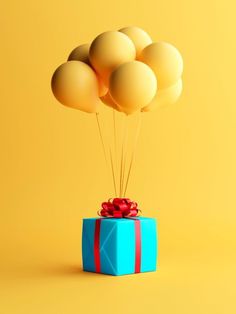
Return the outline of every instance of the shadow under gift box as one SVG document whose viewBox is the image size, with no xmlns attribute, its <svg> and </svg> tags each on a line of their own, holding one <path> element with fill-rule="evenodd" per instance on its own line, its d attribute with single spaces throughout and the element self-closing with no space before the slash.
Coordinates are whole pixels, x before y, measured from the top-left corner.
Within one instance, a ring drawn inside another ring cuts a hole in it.
<svg viewBox="0 0 236 314">
<path fill-rule="evenodd" d="M 141 272 L 148 272 L 156 270 L 157 254 L 157 232 L 156 219 L 144 217 L 137 217 L 133 218 L 83 218 L 82 252 L 83 260 L 83 271 L 96 272 L 118 276 L 119 275 L 131 274 Z"/>
</svg>

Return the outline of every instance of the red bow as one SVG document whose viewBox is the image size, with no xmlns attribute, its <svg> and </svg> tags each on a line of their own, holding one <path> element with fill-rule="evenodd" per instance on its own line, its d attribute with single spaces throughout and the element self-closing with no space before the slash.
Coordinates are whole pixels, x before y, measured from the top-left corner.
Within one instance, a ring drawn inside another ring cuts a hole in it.
<svg viewBox="0 0 236 314">
<path fill-rule="evenodd" d="M 102 209 L 98 212 L 99 216 L 107 217 L 120 218 L 129 217 L 133 217 L 137 216 L 139 211 L 141 211 L 137 208 L 138 204 L 134 202 L 127 198 L 115 198 L 113 199 L 109 199 L 108 202 L 103 202 L 102 205 Z"/>
</svg>

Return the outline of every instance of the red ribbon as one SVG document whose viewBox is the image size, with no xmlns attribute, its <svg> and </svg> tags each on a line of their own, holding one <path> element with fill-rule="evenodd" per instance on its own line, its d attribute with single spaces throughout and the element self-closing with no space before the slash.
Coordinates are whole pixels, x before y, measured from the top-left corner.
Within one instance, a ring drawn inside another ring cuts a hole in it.
<svg viewBox="0 0 236 314">
<path fill-rule="evenodd" d="M 115 198 L 113 199 L 109 199 L 108 202 L 103 202 L 102 205 L 102 209 L 97 213 L 101 216 L 105 217 L 122 218 L 133 217 L 137 216 L 139 211 L 137 203 L 127 198 Z"/>
<path fill-rule="evenodd" d="M 101 219 L 97 219 L 95 222 L 95 226 L 94 241 L 94 253 L 95 267 L 95 271 L 98 273 L 100 273 L 101 269 L 100 256 L 100 235 L 101 223 Z"/>
<path fill-rule="evenodd" d="M 135 225 L 135 266 L 134 273 L 140 273 L 141 267 L 141 227 L 140 222 L 141 221 L 131 217 L 136 217 L 139 211 L 140 211 L 137 207 L 137 203 L 132 201 L 127 198 L 115 198 L 111 199 L 107 202 L 102 203 L 102 208 L 99 213 L 99 215 L 104 217 L 119 218 L 129 218 L 133 220 Z M 101 272 L 100 251 L 100 235 L 101 223 L 102 219 L 97 219 L 95 222 L 94 245 L 94 251 L 95 270 L 98 274 Z"/>
<path fill-rule="evenodd" d="M 135 227 L 135 273 L 140 273 L 141 265 L 141 229 L 140 220 L 138 220 L 134 219 Z"/>
</svg>

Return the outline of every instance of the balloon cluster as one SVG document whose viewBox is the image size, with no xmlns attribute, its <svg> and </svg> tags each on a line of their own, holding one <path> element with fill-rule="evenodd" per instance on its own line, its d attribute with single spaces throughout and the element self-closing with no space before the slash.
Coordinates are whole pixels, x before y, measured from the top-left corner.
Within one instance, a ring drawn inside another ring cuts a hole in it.
<svg viewBox="0 0 236 314">
<path fill-rule="evenodd" d="M 153 42 L 149 35 L 143 30 L 137 27 L 128 27 L 115 31 L 111 31 L 105 32 L 99 35 L 93 40 L 91 44 L 84 44 L 77 47 L 71 52 L 66 63 L 64 63 L 57 68 L 52 77 L 52 90 L 56 98 L 64 105 L 90 113 L 97 113 L 101 102 L 118 111 L 123 112 L 128 115 L 138 111 L 147 112 L 161 106 L 175 103 L 181 94 L 182 88 L 182 82 L 181 77 L 183 69 L 183 63 L 181 55 L 175 47 L 168 43 L 164 42 Z"/>
</svg>

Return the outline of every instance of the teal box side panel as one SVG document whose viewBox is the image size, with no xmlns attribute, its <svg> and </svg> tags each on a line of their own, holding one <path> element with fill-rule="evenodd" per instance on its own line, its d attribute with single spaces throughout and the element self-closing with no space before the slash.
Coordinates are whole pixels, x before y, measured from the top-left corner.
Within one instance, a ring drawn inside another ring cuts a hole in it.
<svg viewBox="0 0 236 314">
<path fill-rule="evenodd" d="M 116 219 L 102 219 L 101 221 L 100 238 L 100 254 L 101 268 L 101 272 L 104 273 L 114 275 L 118 274 L 117 273 L 117 227 L 119 223 Z"/>
<path fill-rule="evenodd" d="M 152 218 L 148 218 L 144 219 L 141 219 L 141 240 L 142 238 L 141 247 L 141 272 L 154 271 L 156 270 L 157 258 L 157 231 L 156 220 Z"/>
<path fill-rule="evenodd" d="M 135 267 L 135 224 L 133 220 L 131 219 L 125 219 L 118 223 L 117 230 L 118 230 L 117 234 L 118 236 L 117 247 L 117 275 L 131 274 L 134 273 Z"/>
<path fill-rule="evenodd" d="M 83 223 L 82 240 L 82 250 L 83 268 L 86 272 L 87 271 L 95 272 L 94 253 L 94 239 L 95 223 L 96 219 L 95 218 L 93 219 L 83 219 Z"/>
</svg>

